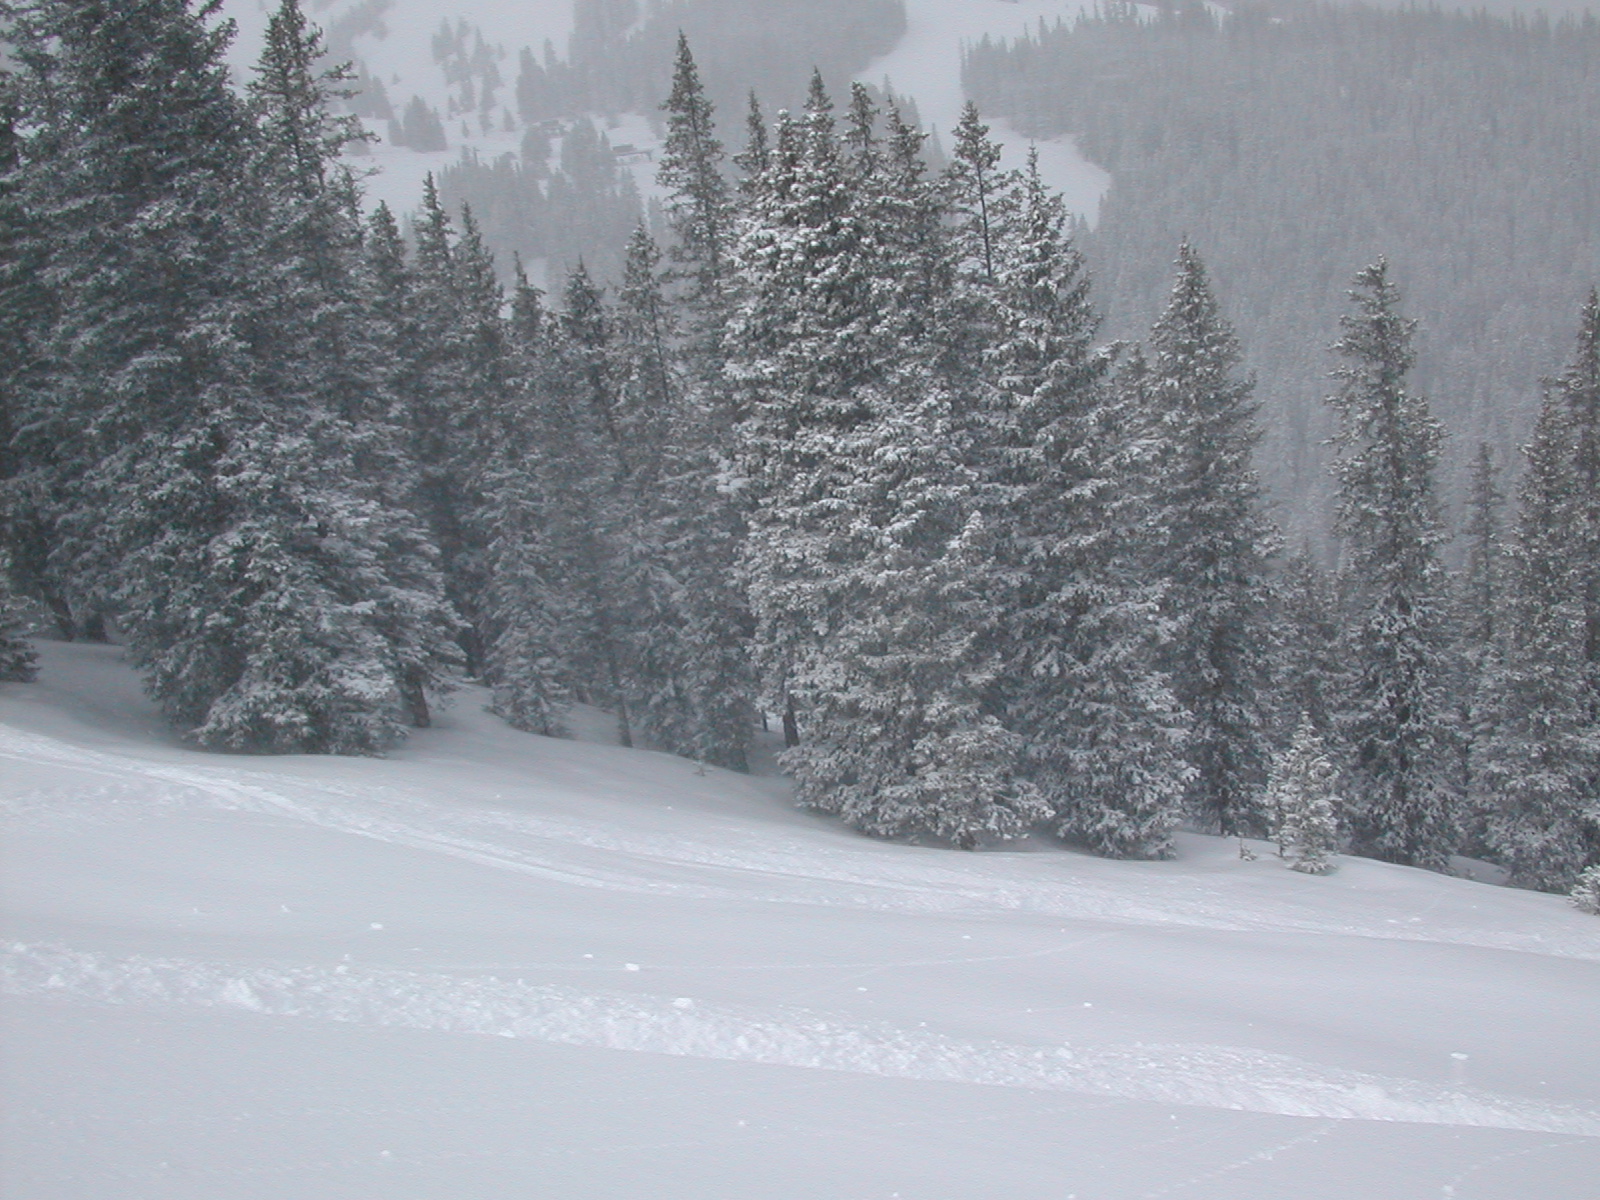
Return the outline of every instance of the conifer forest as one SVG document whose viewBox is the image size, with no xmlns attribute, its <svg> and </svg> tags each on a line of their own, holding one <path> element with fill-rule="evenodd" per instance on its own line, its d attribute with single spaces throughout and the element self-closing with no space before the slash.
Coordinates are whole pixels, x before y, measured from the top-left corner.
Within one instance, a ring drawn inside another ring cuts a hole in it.
<svg viewBox="0 0 1600 1200">
<path fill-rule="evenodd" d="M 300 0 L 280 0 L 254 72 L 235 82 L 224 60 L 230 27 L 197 0 L 2 0 L 8 56 L 0 83 L 0 679 L 28 680 L 39 638 L 123 644 L 172 729 L 195 747 L 241 754 L 380 755 L 429 722 L 463 679 L 492 688 L 494 712 L 520 731 L 560 738 L 577 703 L 614 713 L 621 741 L 739 772 L 764 725 L 781 736 L 797 802 L 866 835 L 971 851 L 1038 834 L 1112 858 L 1166 859 L 1179 829 L 1277 840 L 1297 870 L 1320 875 L 1340 852 L 1446 871 L 1454 854 L 1498 862 L 1518 886 L 1587 896 L 1600 886 L 1600 49 L 1600 24 L 1309 8 L 1282 18 L 1180 5 L 1153 19 L 1124 4 L 965 55 L 971 103 L 936 139 L 892 88 L 848 83 L 855 63 L 798 61 L 820 32 L 797 32 L 765 95 L 706 86 L 695 53 L 742 5 L 660 5 L 621 66 L 602 51 L 525 60 L 502 86 L 535 143 L 546 121 L 607 106 L 659 111 L 658 200 L 628 192 L 599 133 L 565 138 L 562 170 L 465 158 L 428 183 L 413 217 L 363 200 L 359 74 L 341 65 Z M 1097 227 L 1070 214 L 1036 167 L 1005 168 L 985 112 L 1038 136 L 1070 131 L 1115 180 Z M 817 31 L 854 21 L 848 44 L 887 47 L 904 24 L 897 4 L 814 4 Z M 1472 158 L 1462 128 L 1500 121 L 1512 153 L 1490 165 Z M 391 107 L 390 137 L 430 144 L 437 115 Z M 1327 243 L 1361 209 L 1352 267 L 1329 273 Z M 1521 182 L 1514 218 L 1479 201 L 1491 173 Z M 1287 99 L 1259 126 L 1238 115 L 1245 85 Z M 548 281 L 525 261 L 565 237 Z M 1425 271 L 1405 265 L 1421 243 L 1441 245 Z"/>
</svg>

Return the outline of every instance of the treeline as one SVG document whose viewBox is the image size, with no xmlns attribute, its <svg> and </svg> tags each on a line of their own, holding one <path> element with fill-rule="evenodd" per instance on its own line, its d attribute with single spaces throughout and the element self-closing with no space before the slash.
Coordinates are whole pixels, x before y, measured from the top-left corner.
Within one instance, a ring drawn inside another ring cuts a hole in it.
<svg viewBox="0 0 1600 1200">
<path fill-rule="evenodd" d="M 712 104 L 726 111 L 736 111 L 753 85 L 778 103 L 799 103 L 814 71 L 831 83 L 844 84 L 877 57 L 891 50 L 907 28 L 904 0 L 648 0 L 576 0 L 574 27 L 564 59 L 548 44 L 540 55 L 525 47 L 519 56 L 515 88 L 517 112 L 528 123 L 593 113 L 654 113 L 670 85 L 675 42 L 681 32 L 697 48 L 702 84 Z"/>
<path fill-rule="evenodd" d="M 1184 2 L 1146 21 L 1127 3 L 1102 4 L 1097 13 L 1007 44 L 985 43 L 968 53 L 963 79 L 977 103 L 1035 137 L 1073 134 L 1084 153 L 1113 176 L 1098 225 L 1084 244 L 1109 307 L 1108 334 L 1133 338 L 1164 303 L 1165 281 L 1158 265 L 1181 236 L 1205 246 L 1249 351 L 1268 416 L 1262 459 L 1264 475 L 1297 530 L 1321 538 L 1330 504 L 1324 445 L 1333 428 L 1324 405 L 1324 346 L 1352 271 L 1384 252 L 1405 276 L 1413 303 L 1428 316 L 1419 336 L 1417 377 L 1456 436 L 1445 448 L 1445 476 L 1452 501 L 1463 499 L 1476 445 L 1485 440 L 1507 453 L 1529 436 L 1538 404 L 1537 379 L 1564 350 L 1556 331 L 1600 268 L 1600 29 L 1594 16 L 1557 22 L 1416 8 L 1395 11 L 1338 5 L 1237 5 L 1221 19 L 1200 3 Z"/>
<path fill-rule="evenodd" d="M 284 0 L 246 97 L 225 86 L 222 37 L 180 0 L 90 11 L 76 0 L 11 7 L 20 72 L 6 80 L 5 265 L 5 533 L 12 581 L 74 637 L 116 630 L 173 723 L 199 745 L 252 752 L 377 752 L 428 718 L 428 700 L 461 672 L 484 679 L 512 725 L 555 735 L 575 698 L 614 710 L 624 739 L 739 769 L 762 711 L 782 721 L 799 801 L 869 834 L 973 848 L 1043 829 L 1104 855 L 1164 857 L 1181 820 L 1224 833 L 1279 835 L 1305 870 L 1323 870 L 1334 846 L 1435 868 L 1460 848 L 1493 855 L 1531 886 L 1566 887 L 1600 859 L 1600 305 L 1591 295 L 1572 365 L 1549 387 L 1510 535 L 1491 462 L 1481 468 L 1467 570 L 1448 576 L 1435 480 L 1441 429 L 1408 381 L 1412 335 L 1385 263 L 1360 272 L 1339 330 L 1337 508 L 1345 568 L 1330 578 L 1306 555 L 1282 562 L 1251 462 L 1259 435 L 1252 385 L 1196 250 L 1182 246 L 1166 308 L 1140 346 L 1104 345 L 1067 213 L 1034 171 L 1008 172 L 970 105 L 944 171 L 930 173 L 916 128 L 859 86 L 839 114 L 816 76 L 804 110 L 770 124 L 751 100 L 744 147 L 730 167 L 686 41 L 678 42 L 660 173 L 669 249 L 635 229 L 613 287 L 575 268 L 553 309 L 524 278 L 504 294 L 470 211 L 453 221 L 430 186 L 410 248 L 385 209 L 364 220 L 337 151 L 348 136 L 297 0 Z"/>
</svg>

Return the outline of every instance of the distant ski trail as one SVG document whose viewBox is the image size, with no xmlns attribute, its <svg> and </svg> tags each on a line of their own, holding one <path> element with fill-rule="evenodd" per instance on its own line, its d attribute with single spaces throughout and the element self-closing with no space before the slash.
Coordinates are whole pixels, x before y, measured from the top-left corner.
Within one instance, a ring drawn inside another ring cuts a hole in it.
<svg viewBox="0 0 1600 1200">
<path fill-rule="evenodd" d="M 1101 1095 L 1141 1101 L 1326 1119 L 1354 1119 L 1481 1127 L 1600 1138 L 1600 1113 L 1490 1093 L 1367 1074 L 1241 1048 L 1205 1045 L 1030 1046 L 951 1039 L 934 1031 L 855 1021 L 796 1007 L 761 1009 L 642 994 L 589 992 L 569 988 L 355 966 L 268 968 L 189 960 L 85 953 L 58 946 L 11 943 L 0 954 L 0 992 L 30 996 L 53 994 L 110 1004 L 199 1006 L 370 1025 L 486 1035 L 697 1058 L 754 1062 L 904 1078 Z"/>
</svg>

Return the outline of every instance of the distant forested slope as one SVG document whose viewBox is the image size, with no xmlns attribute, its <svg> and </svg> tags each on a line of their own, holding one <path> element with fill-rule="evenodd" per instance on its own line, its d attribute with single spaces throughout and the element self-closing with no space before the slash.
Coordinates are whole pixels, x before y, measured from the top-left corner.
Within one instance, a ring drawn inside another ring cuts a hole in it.
<svg viewBox="0 0 1600 1200">
<path fill-rule="evenodd" d="M 1415 10 L 1307 7 L 1280 18 L 1252 8 L 1219 21 L 1199 7 L 1147 21 L 1114 4 L 1097 16 L 1007 45 L 980 44 L 967 55 L 964 81 L 981 108 L 1038 137 L 1075 133 L 1083 150 L 1114 175 L 1098 227 L 1086 244 L 1112 335 L 1139 336 L 1165 303 L 1174 249 L 1185 235 L 1205 254 L 1259 376 L 1268 432 L 1260 459 L 1265 476 L 1292 508 L 1291 526 L 1311 532 L 1322 526 L 1327 488 L 1320 443 L 1327 434 L 1328 353 L 1349 278 L 1361 265 L 1386 254 L 1422 325 L 1418 379 L 1451 433 L 1447 454 L 1456 481 L 1482 439 L 1499 446 L 1502 463 L 1529 431 L 1541 377 L 1563 359 L 1563 319 L 1600 275 L 1600 23 L 1593 18 L 1557 23 Z"/>
<path fill-rule="evenodd" d="M 708 97 L 732 119 L 739 119 L 747 92 L 754 87 L 771 107 L 800 107 L 813 69 L 820 70 L 831 87 L 845 87 L 853 75 L 893 47 L 907 27 L 904 0 L 655 0 L 646 7 L 637 0 L 580 0 L 575 9 L 575 26 L 566 60 L 521 61 L 518 94 L 525 118 L 560 117 L 580 112 L 657 111 L 670 85 L 675 44 L 680 29 L 692 44 Z"/>
<path fill-rule="evenodd" d="M 470 203 L 499 259 L 547 260 L 556 276 L 583 259 L 601 280 L 614 280 L 621 268 L 621 248 L 642 210 L 639 197 L 615 161 L 612 142 L 588 117 L 638 112 L 657 122 L 670 87 L 676 41 L 681 29 L 693 47 L 708 96 L 717 107 L 718 131 L 732 150 L 742 144 L 747 94 L 756 89 L 771 116 L 780 107 L 800 108 L 814 68 L 836 89 L 893 46 L 905 29 L 904 0 L 657 0 L 647 6 L 635 0 L 577 0 L 574 30 L 564 57 L 552 47 L 523 47 L 513 63 L 496 64 L 464 23 L 435 37 L 435 57 L 453 83 L 449 117 L 480 110 L 480 119 L 514 122 L 527 130 L 520 156 L 491 159 L 467 155 L 444 171 L 439 182 L 448 208 Z M 559 153 L 550 157 L 552 137 L 561 139 Z"/>
</svg>

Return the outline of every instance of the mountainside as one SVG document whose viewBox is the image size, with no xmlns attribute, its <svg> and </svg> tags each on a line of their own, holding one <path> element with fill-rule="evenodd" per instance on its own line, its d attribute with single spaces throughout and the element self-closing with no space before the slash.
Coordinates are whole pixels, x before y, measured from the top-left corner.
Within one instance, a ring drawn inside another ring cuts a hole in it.
<svg viewBox="0 0 1600 1200">
<path fill-rule="evenodd" d="M 5 814 L 6 1197 L 141 1197 L 890 1197 L 1491 1197 L 1584 1200 L 1600 1167 L 1600 1046 L 1591 1034 L 1600 972 L 1600 924 L 1555 898 L 1349 858 L 1331 878 L 1291 873 L 1259 842 L 1250 862 L 1225 840 L 1185 835 L 1176 862 L 1110 863 L 1039 843 L 977 855 L 868 841 L 789 807 L 786 784 L 606 744 L 606 718 L 590 712 L 587 742 L 545 739 L 506 729 L 470 690 L 389 760 L 216 758 L 174 744 L 112 647 L 45 645 L 40 683 L 0 685 Z"/>
<path fill-rule="evenodd" d="M 764 0 L 760 3 L 701 0 L 646 4 L 625 0 L 545 0 L 530 4 L 448 3 L 443 0 L 317 0 L 308 11 L 323 29 L 331 60 L 355 65 L 351 109 L 377 138 L 357 155 L 369 203 L 385 202 L 396 214 L 411 214 L 420 203 L 425 174 L 438 175 L 449 208 L 470 202 L 507 279 L 515 253 L 547 287 L 582 259 L 602 281 L 617 278 L 626 237 L 649 209 L 662 133 L 660 104 L 667 96 L 676 32 L 688 35 L 717 111 L 718 132 L 731 151 L 742 146 L 747 92 L 757 91 L 770 121 L 780 108 L 799 108 L 811 69 L 819 69 L 842 101 L 851 77 L 879 86 L 887 80 L 946 147 L 963 101 L 960 73 L 961 48 L 982 38 L 1019 36 L 1037 21 L 1076 15 L 1080 0 Z M 1109 178 L 1063 137 L 1040 141 L 1041 168 L 1048 183 L 1091 221 Z M 227 0 L 222 9 L 240 28 L 230 59 L 238 77 L 247 77 L 258 55 L 269 6 L 264 0 Z M 1022 166 L 1030 141 L 1002 121 L 994 127 L 1012 166 Z"/>
</svg>

